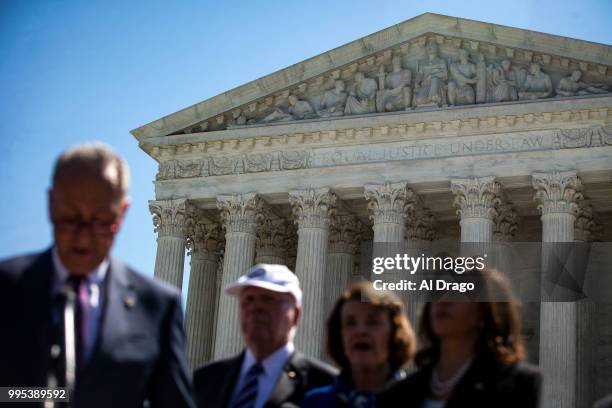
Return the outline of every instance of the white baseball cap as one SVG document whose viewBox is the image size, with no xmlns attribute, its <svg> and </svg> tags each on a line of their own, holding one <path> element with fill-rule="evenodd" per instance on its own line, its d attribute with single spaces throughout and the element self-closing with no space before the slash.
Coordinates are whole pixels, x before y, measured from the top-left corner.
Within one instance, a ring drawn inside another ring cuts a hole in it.
<svg viewBox="0 0 612 408">
<path fill-rule="evenodd" d="M 302 292 L 299 286 L 299 281 L 296 275 L 290 269 L 283 265 L 277 264 L 257 264 L 250 269 L 246 274 L 242 276 L 235 282 L 225 287 L 225 292 L 230 295 L 238 296 L 243 288 L 251 286 L 261 288 L 280 293 L 287 293 L 293 296 L 297 305 L 301 305 L 302 296 Z"/>
</svg>

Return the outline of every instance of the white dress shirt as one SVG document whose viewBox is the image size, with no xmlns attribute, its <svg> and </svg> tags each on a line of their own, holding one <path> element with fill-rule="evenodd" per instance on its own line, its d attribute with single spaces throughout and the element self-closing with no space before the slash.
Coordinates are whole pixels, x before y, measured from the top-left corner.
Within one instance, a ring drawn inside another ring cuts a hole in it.
<svg viewBox="0 0 612 408">
<path fill-rule="evenodd" d="M 283 369 L 295 349 L 293 342 L 289 342 L 271 354 L 261 362 L 264 371 L 258 376 L 258 391 L 254 406 L 254 408 L 262 408 L 270 397 L 283 371 Z M 242 364 L 239 377 L 232 394 L 232 403 L 244 384 L 245 377 L 250 368 L 257 362 L 252 352 L 247 348 Z"/>
<path fill-rule="evenodd" d="M 85 362 L 89 361 L 95 345 L 101 326 L 102 313 L 104 309 L 104 280 L 109 266 L 109 262 L 106 258 L 104 261 L 91 271 L 87 273 L 87 283 L 90 305 L 84 351 L 85 357 Z M 69 284 L 67 281 L 70 276 L 70 272 L 62 263 L 57 252 L 56 246 L 52 248 L 52 258 L 55 274 L 53 278 L 53 294 L 59 293 L 62 287 Z"/>
</svg>

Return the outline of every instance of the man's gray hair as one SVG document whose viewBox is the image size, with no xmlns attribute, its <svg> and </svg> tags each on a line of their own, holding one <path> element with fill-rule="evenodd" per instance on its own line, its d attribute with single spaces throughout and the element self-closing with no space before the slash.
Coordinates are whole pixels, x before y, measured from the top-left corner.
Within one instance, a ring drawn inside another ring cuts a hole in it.
<svg viewBox="0 0 612 408">
<path fill-rule="evenodd" d="M 117 190 L 121 193 L 121 196 L 125 196 L 129 188 L 130 182 L 130 172 L 127 164 L 109 145 L 99 142 L 92 142 L 79 145 L 70 148 L 64 151 L 57 159 L 52 174 L 52 185 L 56 184 L 60 175 L 61 171 L 69 167 L 76 166 L 93 174 L 104 174 L 107 170 L 109 166 L 116 172 L 116 180 L 112 180 L 116 183 Z"/>
</svg>

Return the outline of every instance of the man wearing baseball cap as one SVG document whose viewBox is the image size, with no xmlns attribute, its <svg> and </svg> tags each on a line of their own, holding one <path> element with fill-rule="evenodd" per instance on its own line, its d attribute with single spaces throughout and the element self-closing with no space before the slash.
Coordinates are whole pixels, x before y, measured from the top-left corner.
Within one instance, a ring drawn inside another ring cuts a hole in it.
<svg viewBox="0 0 612 408">
<path fill-rule="evenodd" d="M 301 313 L 301 304 L 302 294 L 297 277 L 285 265 L 259 264 L 250 269 L 247 274 L 225 288 L 226 293 L 239 299 L 241 331 L 247 349 L 235 357 L 211 363 L 198 369 L 194 376 L 196 398 L 199 407 L 222 408 L 262 408 L 300 406 L 304 394 L 307 390 L 332 383 L 337 372 L 334 368 L 316 360 L 309 358 L 294 349 L 293 339 Z"/>
</svg>

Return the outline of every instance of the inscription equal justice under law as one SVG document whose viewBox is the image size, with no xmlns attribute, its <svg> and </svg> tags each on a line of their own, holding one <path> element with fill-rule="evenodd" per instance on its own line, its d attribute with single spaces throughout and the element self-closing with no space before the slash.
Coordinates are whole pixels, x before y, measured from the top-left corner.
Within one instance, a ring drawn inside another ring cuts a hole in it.
<svg viewBox="0 0 612 408">
<path fill-rule="evenodd" d="M 479 135 L 407 142 L 398 142 L 380 143 L 356 146 L 335 147 L 250 153 L 228 156 L 214 156 L 196 159 L 172 160 L 161 162 L 156 180 L 164 180 L 275 171 L 291 170 L 396 161 L 469 156 L 489 154 L 565 149 L 587 148 L 605 146 L 612 146 L 612 132 L 602 127 L 592 127 L 580 129 L 531 131 L 527 132 L 505 133 L 486 136 Z"/>
<path fill-rule="evenodd" d="M 351 147 L 342 147 L 327 151 L 313 150 L 310 162 L 312 167 L 385 161 L 407 160 L 461 156 L 496 153 L 562 149 L 567 148 L 592 147 L 608 145 L 612 145 L 612 136 L 607 134 L 602 128 L 571 135 L 565 135 L 560 132 L 552 132 L 548 131 L 523 133 L 503 134 L 485 137 L 481 136 L 462 137 L 460 141 L 444 140 L 438 142 L 424 141 L 417 141 L 409 144 L 401 143 L 370 145 L 367 149 Z"/>
</svg>

